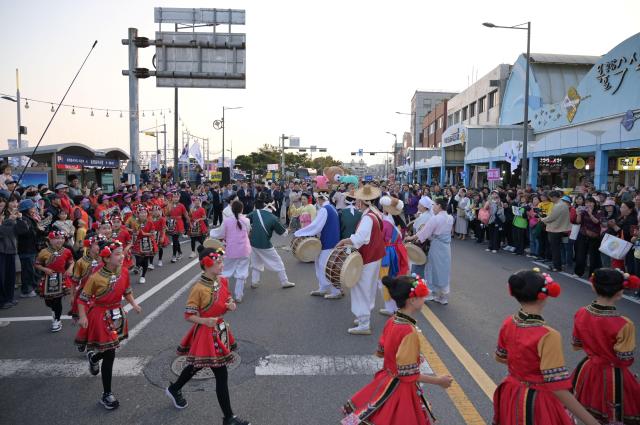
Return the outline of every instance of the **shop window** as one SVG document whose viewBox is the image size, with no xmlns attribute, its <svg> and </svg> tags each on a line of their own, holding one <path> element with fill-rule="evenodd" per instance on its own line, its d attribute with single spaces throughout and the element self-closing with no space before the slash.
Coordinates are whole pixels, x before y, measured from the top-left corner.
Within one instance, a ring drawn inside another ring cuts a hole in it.
<svg viewBox="0 0 640 425">
<path fill-rule="evenodd" d="M 470 117 L 474 117 L 475 116 L 476 108 L 476 102 L 474 102 L 469 105 L 469 115 Z"/>
<path fill-rule="evenodd" d="M 467 117 L 468 107 L 466 106 L 462 108 L 462 112 L 461 121 L 463 122 L 467 120 Z"/>
<path fill-rule="evenodd" d="M 478 100 L 478 113 L 482 113 L 485 112 L 486 95 Z"/>
<path fill-rule="evenodd" d="M 494 107 L 496 103 L 496 99 L 497 91 L 492 91 L 488 96 L 488 100 L 489 104 L 488 105 L 488 109 L 490 109 Z"/>
</svg>

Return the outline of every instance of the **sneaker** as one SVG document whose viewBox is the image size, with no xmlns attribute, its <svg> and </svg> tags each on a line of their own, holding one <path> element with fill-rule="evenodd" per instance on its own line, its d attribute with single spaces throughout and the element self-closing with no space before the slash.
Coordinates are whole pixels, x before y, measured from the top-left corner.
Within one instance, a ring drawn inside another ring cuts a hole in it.
<svg viewBox="0 0 640 425">
<path fill-rule="evenodd" d="M 172 384 L 166 388 L 165 393 L 172 401 L 174 405 L 177 409 L 183 409 L 187 407 L 188 403 L 182 395 L 181 390 L 173 390 L 172 388 Z"/>
<path fill-rule="evenodd" d="M 311 291 L 310 294 L 312 296 L 325 297 L 323 296 L 327 295 L 329 294 L 325 291 L 317 290 L 313 290 L 315 291 Z"/>
<path fill-rule="evenodd" d="M 537 256 L 532 254 L 527 254 L 526 257 L 528 258 L 532 258 L 537 259 Z"/>
<path fill-rule="evenodd" d="M 251 423 L 240 418 L 236 416 L 233 416 L 229 418 L 223 418 L 223 425 L 251 425 Z"/>
<path fill-rule="evenodd" d="M 251 283 L 251 285 L 250 285 L 252 289 L 255 289 L 259 287 L 260 286 L 259 283 Z"/>
<path fill-rule="evenodd" d="M 139 279 L 139 284 L 144 284 L 146 281 L 145 277 L 141 276 Z"/>
<path fill-rule="evenodd" d="M 371 331 L 369 326 L 364 326 L 358 325 L 358 326 L 351 328 L 348 329 L 348 333 L 352 335 L 371 335 Z"/>
<path fill-rule="evenodd" d="M 176 263 L 177 260 L 175 256 L 172 256 L 171 261 L 171 263 Z"/>
<path fill-rule="evenodd" d="M 295 287 L 296 286 L 295 283 L 287 281 L 286 283 L 282 284 L 282 287 L 283 289 Z"/>
<path fill-rule="evenodd" d="M 33 289 L 31 292 L 24 294 L 25 293 L 20 294 L 20 297 L 23 298 L 28 298 L 37 297 L 37 295 Z"/>
<path fill-rule="evenodd" d="M 139 275 L 140 269 L 139 271 L 139 267 L 135 266 L 132 268 L 133 274 L 137 275 L 138 273 Z"/>
<path fill-rule="evenodd" d="M 100 365 L 99 361 L 97 362 L 93 362 L 91 357 L 95 354 L 94 351 L 88 351 L 86 355 L 89 365 L 89 371 L 91 375 L 95 376 L 99 374 L 100 370 Z"/>
<path fill-rule="evenodd" d="M 106 408 L 104 409 L 111 410 L 115 409 L 119 406 L 119 402 L 112 393 L 103 393 L 100 403 Z"/>
<path fill-rule="evenodd" d="M 153 264 L 151 263 L 149 263 L 148 268 L 148 270 L 154 270 L 155 268 Z"/>
<path fill-rule="evenodd" d="M 162 267 L 163 265 L 163 264 L 162 260 L 158 260 L 157 265 L 158 267 Z"/>
<path fill-rule="evenodd" d="M 438 303 L 442 305 L 448 305 L 448 295 L 443 295 L 434 298 L 434 302 Z"/>
<path fill-rule="evenodd" d="M 379 310 L 379 314 L 383 315 L 384 316 L 393 316 L 393 312 L 389 310 L 383 308 Z"/>
<path fill-rule="evenodd" d="M 78 352 L 83 353 L 86 351 L 86 345 L 80 345 L 76 346 L 76 347 L 78 351 Z"/>
<path fill-rule="evenodd" d="M 182 253 L 178 253 L 177 257 L 176 255 L 176 260 L 180 260 L 182 257 Z"/>
<path fill-rule="evenodd" d="M 485 249 L 486 252 L 490 252 L 492 250 L 488 248 Z"/>
<path fill-rule="evenodd" d="M 235 299 L 235 303 L 242 303 L 243 299 L 243 296 L 236 296 Z"/>
<path fill-rule="evenodd" d="M 51 326 L 51 332 L 59 332 L 62 328 L 62 322 L 59 320 L 53 320 Z"/>
<path fill-rule="evenodd" d="M 497 250 L 491 250 L 491 252 L 495 254 L 496 252 L 497 254 Z"/>
<path fill-rule="evenodd" d="M 189 257 L 187 258 L 192 259 L 196 257 L 196 253 L 194 252 L 192 252 L 189 256 Z"/>
<path fill-rule="evenodd" d="M 336 293 L 334 294 L 328 294 L 324 295 L 323 299 L 334 300 L 340 299 L 344 296 L 343 295 L 342 293 Z"/>
</svg>

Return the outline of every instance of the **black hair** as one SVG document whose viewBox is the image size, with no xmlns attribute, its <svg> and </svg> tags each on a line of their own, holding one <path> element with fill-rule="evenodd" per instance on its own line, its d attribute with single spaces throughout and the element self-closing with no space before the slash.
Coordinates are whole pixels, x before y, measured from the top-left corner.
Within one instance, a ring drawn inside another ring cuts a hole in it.
<svg viewBox="0 0 640 425">
<path fill-rule="evenodd" d="M 239 214 L 241 214 L 243 210 L 243 203 L 238 200 L 234 201 L 233 201 L 231 205 L 231 209 L 236 219 L 238 228 L 242 231 L 242 226 L 240 221 L 239 218 Z"/>
<path fill-rule="evenodd" d="M 601 268 L 594 271 L 592 282 L 593 282 L 593 286 L 597 294 L 603 297 L 610 298 L 623 289 L 624 277 L 622 273 L 617 270 L 610 268 Z"/>
<path fill-rule="evenodd" d="M 409 297 L 415 278 L 408 275 L 394 277 L 386 276 L 382 278 L 382 283 L 389 291 L 391 298 L 395 301 L 398 308 L 404 308 Z"/>
<path fill-rule="evenodd" d="M 201 263 L 202 259 L 209 255 L 211 253 L 215 253 L 217 249 L 211 248 L 206 248 L 202 245 L 198 245 L 197 250 L 198 254 L 198 258 L 200 262 L 200 267 L 203 271 L 205 266 Z"/>
<path fill-rule="evenodd" d="M 632 211 L 636 210 L 635 209 L 635 203 L 632 201 L 625 201 L 621 203 L 625 205 Z"/>
<path fill-rule="evenodd" d="M 541 273 L 533 270 L 522 270 L 515 273 L 510 276 L 508 282 L 511 294 L 519 302 L 524 303 L 533 302 L 537 300 L 541 288 L 545 286 L 545 278 Z"/>
<path fill-rule="evenodd" d="M 446 199 L 442 198 L 438 198 L 433 201 L 437 204 L 438 204 L 443 211 L 446 211 L 448 203 Z"/>
<path fill-rule="evenodd" d="M 400 215 L 396 215 L 392 216 L 395 224 L 397 226 L 401 229 L 406 229 L 407 227 L 407 226 L 401 214 Z"/>
</svg>

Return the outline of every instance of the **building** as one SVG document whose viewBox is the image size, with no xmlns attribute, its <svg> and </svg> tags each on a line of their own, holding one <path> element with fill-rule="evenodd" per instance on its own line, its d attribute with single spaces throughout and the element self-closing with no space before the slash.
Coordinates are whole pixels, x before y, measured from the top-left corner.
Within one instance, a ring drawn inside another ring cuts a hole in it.
<svg viewBox="0 0 640 425">
<path fill-rule="evenodd" d="M 444 100 L 436 105 L 425 117 L 422 124 L 422 147 L 435 148 L 440 147 L 443 132 L 446 128 L 447 124 L 447 109 L 448 101 Z"/>
</svg>

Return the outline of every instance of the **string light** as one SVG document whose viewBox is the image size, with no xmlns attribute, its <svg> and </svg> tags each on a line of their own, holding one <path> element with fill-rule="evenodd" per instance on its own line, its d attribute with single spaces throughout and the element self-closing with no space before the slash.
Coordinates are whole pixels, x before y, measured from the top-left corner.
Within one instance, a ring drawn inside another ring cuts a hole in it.
<svg viewBox="0 0 640 425">
<path fill-rule="evenodd" d="M 94 112 L 92 108 L 91 111 L 90 116 L 93 117 L 94 116 Z"/>
<path fill-rule="evenodd" d="M 75 115 L 75 108 L 73 105 L 72 110 L 72 115 Z"/>
<path fill-rule="evenodd" d="M 107 119 L 109 116 L 109 112 L 107 109 L 106 115 Z"/>
<path fill-rule="evenodd" d="M 29 109 L 29 104 L 28 99 L 25 103 L 24 107 L 26 108 L 24 109 Z"/>
<path fill-rule="evenodd" d="M 55 110 L 53 104 L 51 104 L 51 109 L 50 110 L 52 113 L 56 111 Z"/>
<path fill-rule="evenodd" d="M 142 117 L 145 117 L 145 113 L 143 109 L 142 113 Z"/>
<path fill-rule="evenodd" d="M 123 112 L 121 110 L 120 112 L 120 118 L 124 117 L 123 116 Z"/>
</svg>

